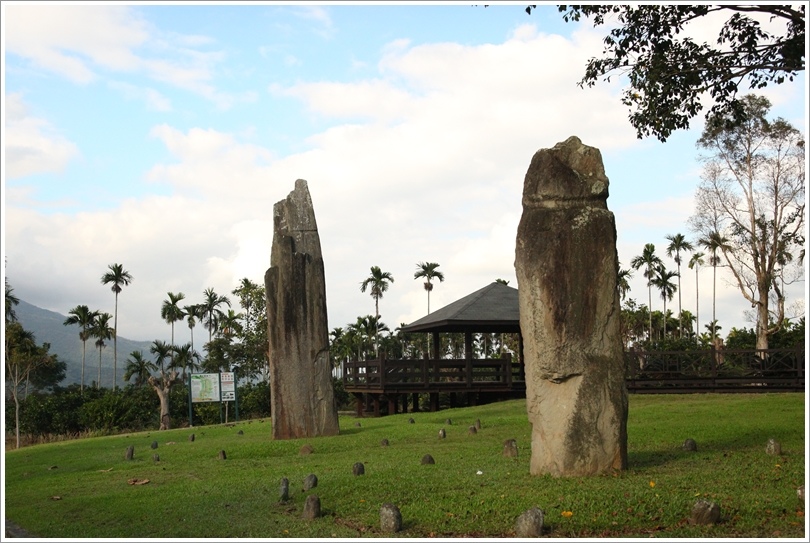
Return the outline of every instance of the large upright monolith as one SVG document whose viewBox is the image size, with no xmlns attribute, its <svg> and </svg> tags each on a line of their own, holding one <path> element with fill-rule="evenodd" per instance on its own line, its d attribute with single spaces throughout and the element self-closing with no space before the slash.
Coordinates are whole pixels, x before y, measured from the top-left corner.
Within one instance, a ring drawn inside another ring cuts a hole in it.
<svg viewBox="0 0 810 543">
<path fill-rule="evenodd" d="M 584 144 L 575 136 L 551 148 L 538 150 L 534 155 L 524 180 L 523 209 L 516 240 L 516 272 L 519 289 L 519 313 L 524 352 L 528 417 L 532 427 L 530 472 L 535 475 L 578 476 L 600 474 L 627 466 L 627 437 L 626 430 L 628 403 L 619 326 L 618 263 L 614 215 L 607 208 L 608 186 L 600 151 Z"/>
<path fill-rule="evenodd" d="M 276 203 L 273 208 L 274 232 L 270 266 L 265 275 L 269 346 L 272 434 L 273 439 L 286 439 L 335 435 L 339 433 L 337 408 L 333 389 L 329 354 L 327 312 L 324 265 L 314 211 L 306 180 L 299 179 L 286 199 Z"/>
</svg>

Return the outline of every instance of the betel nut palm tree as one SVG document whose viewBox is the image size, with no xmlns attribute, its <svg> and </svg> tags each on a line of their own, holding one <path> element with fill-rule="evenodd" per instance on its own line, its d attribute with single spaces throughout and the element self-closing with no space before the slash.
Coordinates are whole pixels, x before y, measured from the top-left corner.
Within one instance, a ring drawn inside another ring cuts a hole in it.
<svg viewBox="0 0 810 543">
<path fill-rule="evenodd" d="M 444 281 L 444 276 L 442 272 L 438 270 L 439 264 L 434 262 L 420 262 L 416 265 L 417 270 L 414 274 L 414 279 L 425 278 L 424 287 L 427 293 L 427 313 L 430 314 L 430 294 L 433 289 L 433 285 L 432 280 Z"/>
<path fill-rule="evenodd" d="M 729 240 L 716 231 L 712 231 L 708 236 L 701 238 L 698 242 L 701 246 L 707 249 L 710 253 L 709 263 L 713 268 L 713 297 L 711 332 L 711 340 L 715 342 L 717 325 L 716 316 L 716 269 L 720 262 L 720 258 L 717 254 L 717 250 L 728 250 L 730 247 L 728 243 Z"/>
<path fill-rule="evenodd" d="M 681 233 L 671 235 L 667 235 L 666 239 L 670 241 L 666 251 L 667 256 L 673 258 L 677 266 L 678 290 L 679 328 L 679 333 L 682 338 L 683 335 L 683 322 L 681 318 L 682 307 L 681 290 L 681 284 L 680 280 L 681 276 L 681 254 L 695 250 L 693 244 L 686 239 Z"/>
<path fill-rule="evenodd" d="M 112 283 L 111 289 L 115 295 L 114 321 L 113 330 L 114 353 L 113 390 L 117 387 L 117 346 L 118 328 L 117 324 L 118 310 L 118 295 L 122 292 L 123 286 L 127 286 L 132 282 L 133 278 L 130 272 L 126 271 L 121 264 L 115 263 L 108 266 L 109 270 L 101 276 L 101 283 L 105 285 Z"/>
<path fill-rule="evenodd" d="M 677 276 L 677 272 L 667 270 L 663 264 L 656 268 L 655 275 L 652 281 L 653 285 L 659 290 L 664 303 L 663 316 L 663 338 L 666 339 L 667 305 L 667 301 L 672 299 L 677 288 L 675 284 L 670 281 L 673 277 Z"/>
<path fill-rule="evenodd" d="M 174 323 L 183 319 L 185 315 L 182 308 L 178 305 L 181 300 L 185 299 L 185 295 L 181 292 L 176 294 L 168 291 L 168 299 L 164 301 L 161 310 L 161 318 L 171 325 L 171 345 L 173 348 L 175 344 L 174 337 Z M 171 351 L 171 363 L 174 364 L 174 351 Z"/>
<path fill-rule="evenodd" d="M 69 311 L 68 316 L 62 324 L 66 326 L 77 324 L 80 328 L 79 337 L 83 344 L 81 373 L 80 392 L 83 393 L 86 355 L 86 341 L 91 338 L 91 330 L 95 320 L 100 312 L 96 311 L 90 311 L 87 305 L 78 305 Z"/>
<path fill-rule="evenodd" d="M 389 284 L 394 282 L 393 276 L 388 272 L 384 272 L 377 266 L 370 267 L 370 276 L 361 282 L 360 288 L 361 292 L 366 292 L 367 288 L 375 301 L 375 316 L 379 324 L 379 299 L 383 297 L 383 293 L 387 291 Z M 375 356 L 378 356 L 378 332 L 380 331 L 375 329 Z"/>
<path fill-rule="evenodd" d="M 146 384 L 153 371 L 157 371 L 157 365 L 149 359 L 144 358 L 142 351 L 132 351 L 128 360 L 124 375 L 124 380 L 129 381 L 134 375 L 136 387 L 141 387 Z"/>
<path fill-rule="evenodd" d="M 698 273 L 700 268 L 705 262 L 703 258 L 705 254 L 699 251 L 693 253 L 688 264 L 688 267 L 695 270 L 696 282 L 696 302 L 695 321 L 696 319 L 695 332 L 696 337 L 700 335 L 699 328 L 699 280 Z"/>
<path fill-rule="evenodd" d="M 204 326 L 209 332 L 209 344 L 213 338 L 213 333 L 217 330 L 219 321 L 223 313 L 218 307 L 224 304 L 231 308 L 231 302 L 226 296 L 217 294 L 214 289 L 209 287 L 204 292 L 204 300 L 202 304 L 203 310 L 203 322 Z"/>
<path fill-rule="evenodd" d="M 96 338 L 95 344 L 99 351 L 99 356 L 98 373 L 96 387 L 98 390 L 101 386 L 102 349 L 106 346 L 106 341 L 112 338 L 115 330 L 109 325 L 110 321 L 113 317 L 111 314 L 104 312 L 98 314 L 90 331 L 93 338 Z"/>
<path fill-rule="evenodd" d="M 636 270 L 644 268 L 643 276 L 647 279 L 649 306 L 649 334 L 648 338 L 652 341 L 652 323 L 651 290 L 653 285 L 652 280 L 654 280 L 656 268 L 662 264 L 661 260 L 655 253 L 655 246 L 651 243 L 647 243 L 644 247 L 641 255 L 634 257 L 631 261 L 631 267 Z"/>
</svg>

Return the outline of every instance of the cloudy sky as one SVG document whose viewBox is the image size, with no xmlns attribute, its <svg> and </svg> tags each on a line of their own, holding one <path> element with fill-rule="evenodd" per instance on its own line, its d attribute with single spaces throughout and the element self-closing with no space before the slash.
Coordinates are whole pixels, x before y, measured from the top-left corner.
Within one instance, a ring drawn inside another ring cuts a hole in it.
<svg viewBox="0 0 810 543">
<path fill-rule="evenodd" d="M 3 248 L 6 276 L 19 299 L 64 314 L 78 304 L 113 313 L 114 295 L 100 280 L 110 263 L 121 263 L 135 278 L 119 297 L 119 335 L 136 340 L 170 339 L 170 327 L 159 316 L 167 292 L 184 293 L 188 304 L 201 302 L 206 287 L 228 296 L 244 277 L 261 284 L 270 262 L 273 204 L 287 196 L 298 178 L 308 180 L 325 260 L 329 328 L 344 326 L 374 311 L 374 300 L 358 288 L 376 264 L 396 279 L 380 303 L 381 319 L 392 328 L 425 316 L 428 302 L 421 282 L 413 279 L 418 261 L 438 262 L 446 280 L 432 290 L 432 311 L 501 278 L 515 286 L 515 237 L 520 216 L 523 179 L 533 154 L 573 135 L 601 150 L 610 186 L 609 207 L 616 219 L 619 258 L 623 268 L 651 242 L 669 267 L 676 265 L 665 253 L 668 233 L 692 236 L 687 225 L 700 172 L 695 145 L 703 119 L 663 143 L 637 139 L 619 99 L 622 80 L 582 90 L 577 86 L 589 58 L 600 55 L 603 31 L 584 23 L 564 23 L 554 6 L 540 6 L 529 16 L 522 5 L 367 5 L 256 4 L 248 5 L 43 4 L 3 2 Z M 766 91 L 776 114 L 806 131 L 806 82 L 804 78 Z M 744 313 L 749 306 L 719 270 L 716 314 L 725 334 L 733 326 L 751 326 Z M 699 275 L 701 329 L 711 316 L 712 273 L 708 266 Z M 695 272 L 686 268 L 682 278 L 683 308 L 695 312 Z M 647 304 L 646 280 L 636 271 L 630 297 Z M 712 36 L 711 21 L 702 21 L 694 36 Z M 793 290 L 794 300 L 804 298 L 804 283 Z M 652 309 L 664 308 L 656 295 Z M 677 296 L 667 307 L 677 310 Z"/>
</svg>

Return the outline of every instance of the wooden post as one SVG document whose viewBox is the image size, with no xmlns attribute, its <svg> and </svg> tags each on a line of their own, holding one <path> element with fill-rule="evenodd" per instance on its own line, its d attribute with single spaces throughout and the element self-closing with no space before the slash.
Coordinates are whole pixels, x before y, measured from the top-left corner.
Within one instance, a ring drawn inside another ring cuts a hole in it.
<svg viewBox="0 0 810 543">
<path fill-rule="evenodd" d="M 473 382 L 472 359 L 473 355 L 472 350 L 472 335 L 470 331 L 465 331 L 465 362 L 466 376 L 465 376 L 467 388 L 471 388 Z"/>
<path fill-rule="evenodd" d="M 439 393 L 437 392 L 432 392 L 429 394 L 430 398 L 430 410 L 431 412 L 435 412 L 439 410 Z"/>
<path fill-rule="evenodd" d="M 421 396 L 417 393 L 413 393 L 412 396 L 412 412 L 418 412 L 419 410 L 419 396 Z"/>
<path fill-rule="evenodd" d="M 374 395 L 372 400 L 373 402 L 373 410 L 375 418 L 380 416 L 380 396 L 378 395 Z"/>
<path fill-rule="evenodd" d="M 397 414 L 397 396 L 388 395 L 388 413 L 389 415 L 393 415 Z"/>
</svg>

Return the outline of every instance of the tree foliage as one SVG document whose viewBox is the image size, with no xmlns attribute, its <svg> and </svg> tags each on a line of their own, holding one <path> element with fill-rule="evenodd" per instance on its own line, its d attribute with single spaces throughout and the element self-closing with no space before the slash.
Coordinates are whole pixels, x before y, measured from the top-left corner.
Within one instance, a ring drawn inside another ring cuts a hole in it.
<svg viewBox="0 0 810 543">
<path fill-rule="evenodd" d="M 707 94 L 714 103 L 706 116 L 722 117 L 738 123 L 745 119 L 746 111 L 737 96 L 738 92 L 791 81 L 804 69 L 805 41 L 805 4 L 796 5 L 763 4 L 759 5 L 624 5 L 614 4 L 557 6 L 566 22 L 590 18 L 595 26 L 611 27 L 604 41 L 603 57 L 589 60 L 579 86 L 593 86 L 600 80 L 610 81 L 615 75 L 626 76 L 630 85 L 622 92 L 622 103 L 630 108 L 629 119 L 639 138 L 653 135 L 663 142 L 676 130 L 688 128 L 690 120 L 701 112 Z M 689 33 L 690 24 L 714 15 L 727 15 L 714 44 L 697 42 Z M 531 5 L 525 9 L 529 13 L 537 6 Z"/>
<path fill-rule="evenodd" d="M 748 95 L 742 98 L 747 120 L 740 125 L 730 125 L 726 117 L 709 119 L 697 146 L 706 152 L 701 158 L 704 165 L 702 179 L 696 194 L 696 209 L 689 221 L 693 230 L 705 241 L 719 236 L 726 242 L 718 245 L 720 255 L 730 270 L 741 293 L 756 311 L 757 349 L 768 349 L 768 337 L 781 328 L 785 318 L 785 286 L 803 277 L 805 206 L 805 143 L 802 134 L 783 119 L 767 120 L 771 103 L 764 97 Z"/>
</svg>

